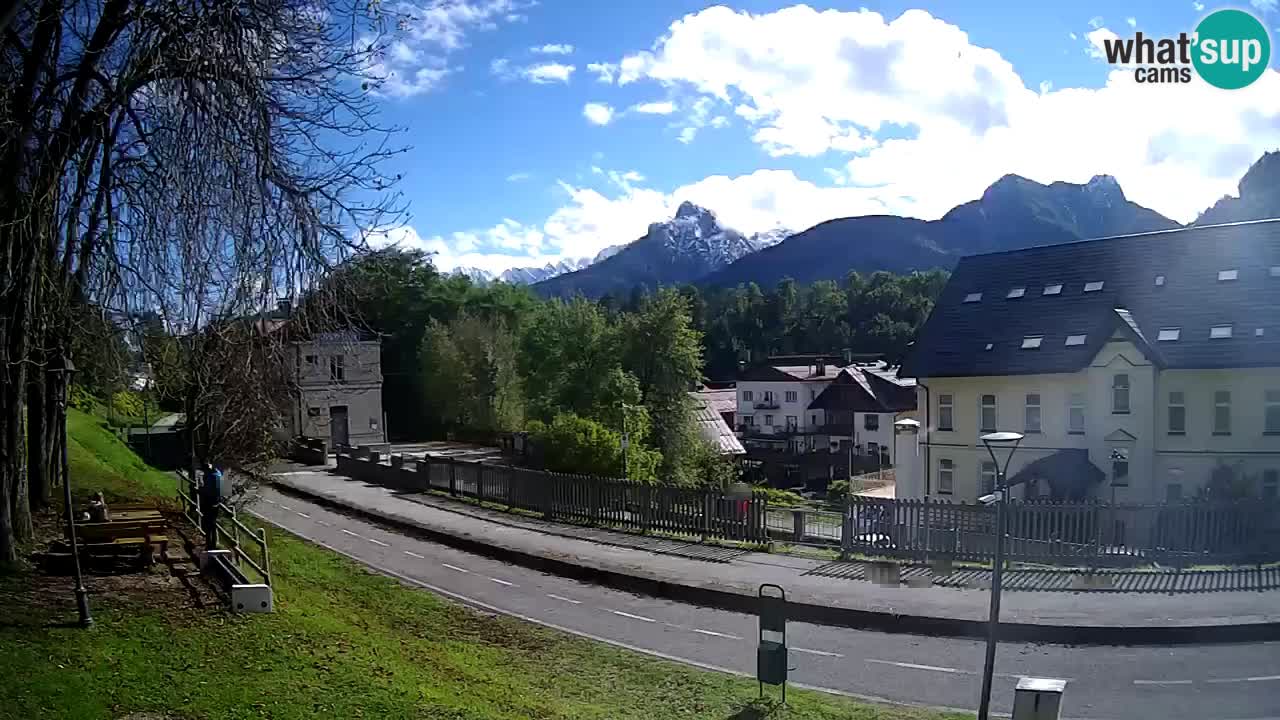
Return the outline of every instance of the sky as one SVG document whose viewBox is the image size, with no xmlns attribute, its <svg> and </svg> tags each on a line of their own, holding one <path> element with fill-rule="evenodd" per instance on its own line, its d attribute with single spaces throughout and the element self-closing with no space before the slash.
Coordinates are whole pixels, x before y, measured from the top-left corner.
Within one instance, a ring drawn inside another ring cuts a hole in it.
<svg viewBox="0 0 1280 720">
<path fill-rule="evenodd" d="M 934 220 L 1011 172 L 1039 181 L 1085 182 L 1098 173 L 1116 176 L 1128 198 L 1184 223 L 1235 188 L 1240 176 L 1264 151 L 1280 149 L 1280 54 L 1257 82 L 1241 90 L 1219 90 L 1205 83 L 1154 85 L 1135 82 L 1131 68 L 1109 66 L 1099 50 L 1104 37 L 1169 36 L 1192 31 L 1203 16 L 1226 5 L 1186 0 L 987 1 L 983 0 L 793 4 L 747 0 L 724 6 L 677 0 L 614 3 L 589 0 L 404 0 L 397 7 L 408 16 L 376 69 L 385 80 L 376 90 L 383 121 L 405 128 L 399 140 L 410 148 L 386 168 L 398 175 L 410 215 L 407 224 L 370 233 L 370 242 L 427 249 L 441 268 L 478 267 L 492 272 L 596 255 L 603 248 L 637 239 L 686 199 L 714 211 L 723 224 L 749 234 L 781 226 L 798 232 L 830 218 L 886 213 Z M 1280 36 L 1280 0 L 1243 0 L 1234 5 L 1262 19 L 1274 39 Z"/>
</svg>

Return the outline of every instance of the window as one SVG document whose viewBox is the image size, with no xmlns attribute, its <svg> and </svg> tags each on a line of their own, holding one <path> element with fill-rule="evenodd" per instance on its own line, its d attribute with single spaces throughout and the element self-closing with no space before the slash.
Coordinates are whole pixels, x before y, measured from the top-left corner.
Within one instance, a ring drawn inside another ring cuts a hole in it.
<svg viewBox="0 0 1280 720">
<path fill-rule="evenodd" d="M 797 391 L 785 391 L 785 401 L 791 403 L 798 402 Z"/>
<path fill-rule="evenodd" d="M 1130 412 L 1130 380 L 1128 374 L 1118 374 L 1113 376 L 1112 391 L 1113 408 L 1112 411 L 1115 414 L 1126 414 Z"/>
<path fill-rule="evenodd" d="M 1170 503 L 1181 501 L 1183 497 L 1182 492 L 1182 485 L 1179 483 L 1170 483 L 1166 485 L 1165 501 Z"/>
<path fill-rule="evenodd" d="M 773 415 L 767 413 L 764 417 L 764 425 L 769 427 L 773 427 Z"/>
<path fill-rule="evenodd" d="M 1025 336 L 1020 347 L 1023 349 L 1036 349 L 1040 348 L 1043 340 L 1043 336 Z"/>
<path fill-rule="evenodd" d="M 1121 449 L 1113 449 L 1111 454 L 1112 464 L 1112 487 L 1127 487 L 1129 484 L 1129 464 L 1128 451 Z"/>
<path fill-rule="evenodd" d="M 742 393 L 742 400 L 745 402 L 752 402 L 754 396 L 753 391 L 749 390 L 744 390 Z"/>
<path fill-rule="evenodd" d="M 371 431 L 378 431 L 378 422 L 376 418 L 369 418 L 369 426 Z"/>
<path fill-rule="evenodd" d="M 321 413 L 321 408 L 315 407 L 310 407 L 307 411 L 308 417 L 319 417 Z"/>
<path fill-rule="evenodd" d="M 1007 298 L 1011 299 L 1024 297 L 1026 289 L 1025 287 L 1015 287 L 1010 289 L 1007 295 Z"/>
<path fill-rule="evenodd" d="M 1042 294 L 1046 296 L 1055 295 L 1060 295 L 1064 286 L 1059 283 L 1051 284 L 1045 286 Z"/>
<path fill-rule="evenodd" d="M 1082 392 L 1071 392 L 1069 398 L 1068 427 L 1069 434 L 1085 434 L 1085 394 Z"/>
<path fill-rule="evenodd" d="M 994 492 L 997 478 L 997 469 L 995 463 L 990 461 L 983 461 L 980 466 L 979 479 L 979 495 L 986 495 Z"/>
<path fill-rule="evenodd" d="M 954 418 L 954 396 L 950 394 L 940 394 L 938 397 L 938 425 L 937 429 L 940 431 L 952 431 Z"/>
<path fill-rule="evenodd" d="M 1087 337 L 1086 335 L 1081 334 L 1077 335 L 1067 335 L 1065 343 L 1066 346 L 1075 346 L 1084 345 Z"/>
<path fill-rule="evenodd" d="M 1159 330 L 1157 339 L 1161 342 L 1169 342 L 1179 340 L 1180 334 L 1180 328 L 1175 327 L 1173 328 L 1163 328 Z"/>
<path fill-rule="evenodd" d="M 995 394 L 980 395 L 979 428 L 981 432 L 986 433 L 995 432 L 997 424 L 997 403 Z"/>
<path fill-rule="evenodd" d="M 985 346 L 985 350 L 990 352 L 993 348 L 993 344 L 988 342 Z"/>
<path fill-rule="evenodd" d="M 817 390 L 814 388 L 810 388 L 809 390 L 810 396 L 810 400 L 811 400 L 815 399 L 817 394 Z"/>
<path fill-rule="evenodd" d="M 785 421 L 787 430 L 793 432 L 798 429 L 798 416 L 786 416 Z"/>
<path fill-rule="evenodd" d="M 867 446 L 867 456 L 874 456 L 879 454 L 879 447 L 878 443 L 874 442 L 869 442 Z"/>
<path fill-rule="evenodd" d="M 1265 334 L 1265 329 L 1261 327 L 1255 329 L 1255 337 L 1263 337 Z"/>
<path fill-rule="evenodd" d="M 1101 291 L 1104 286 L 1104 281 L 1095 281 L 1093 282 L 1087 282 L 1084 286 L 1083 291 L 1087 293 Z"/>
<path fill-rule="evenodd" d="M 1165 284 L 1165 275 L 1155 275 L 1155 284 L 1158 288 Z"/>
<path fill-rule="evenodd" d="M 1269 273 L 1270 277 L 1275 278 L 1280 278 L 1280 266 L 1271 266 L 1269 269 Z"/>
<path fill-rule="evenodd" d="M 874 413 L 868 413 L 864 415 L 864 429 L 868 431 L 878 431 L 880 426 L 879 419 L 879 415 Z"/>
<path fill-rule="evenodd" d="M 938 494 L 949 495 L 953 493 L 954 485 L 954 461 L 947 459 L 940 459 L 938 471 L 938 485 L 937 490 Z"/>
<path fill-rule="evenodd" d="M 964 303 L 976 303 L 981 301 L 982 297 L 982 292 L 977 292 L 975 293 L 970 293 L 965 296 Z"/>
<path fill-rule="evenodd" d="M 1264 393 L 1264 433 L 1269 434 L 1280 434 L 1280 390 L 1266 390 Z"/>
<path fill-rule="evenodd" d="M 1232 325 L 1229 324 L 1225 325 L 1217 325 L 1211 327 L 1210 336 L 1211 339 L 1228 339 L 1232 337 Z"/>
<path fill-rule="evenodd" d="M 1024 429 L 1026 433 L 1041 433 L 1041 395 L 1032 393 L 1025 396 L 1024 424 Z"/>
<path fill-rule="evenodd" d="M 763 401 L 766 403 L 772 403 L 774 400 L 774 396 L 772 391 L 765 391 L 763 395 Z"/>
<path fill-rule="evenodd" d="M 1233 281 L 1238 279 L 1238 271 L 1234 269 L 1219 270 L 1217 277 L 1219 281 Z"/>
<path fill-rule="evenodd" d="M 1229 435 L 1231 432 L 1231 393 L 1228 391 L 1215 391 L 1214 396 L 1214 418 L 1213 435 Z"/>
<path fill-rule="evenodd" d="M 1273 469 L 1263 471 L 1263 476 L 1261 492 L 1263 498 L 1274 499 L 1280 496 L 1280 471 Z"/>
<path fill-rule="evenodd" d="M 746 427 L 750 427 L 754 425 L 754 415 L 742 415 L 741 418 L 741 424 Z"/>
<path fill-rule="evenodd" d="M 1183 391 L 1170 391 L 1168 395 L 1168 434 L 1173 435 L 1183 435 L 1186 431 L 1186 417 L 1185 396 Z"/>
<path fill-rule="evenodd" d="M 317 364 L 318 360 L 318 356 L 314 355 L 305 355 L 305 360 L 309 365 L 313 365 Z"/>
<path fill-rule="evenodd" d="M 330 356 L 330 379 L 334 381 L 341 381 L 345 380 L 345 358 L 342 356 Z"/>
</svg>

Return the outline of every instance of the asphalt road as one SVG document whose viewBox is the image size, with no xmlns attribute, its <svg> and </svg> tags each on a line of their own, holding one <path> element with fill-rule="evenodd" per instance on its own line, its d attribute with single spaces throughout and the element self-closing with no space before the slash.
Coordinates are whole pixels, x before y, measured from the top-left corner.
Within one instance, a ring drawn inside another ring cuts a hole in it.
<svg viewBox="0 0 1280 720">
<path fill-rule="evenodd" d="M 487 610 L 503 612 L 579 634 L 693 664 L 754 675 L 756 617 L 626 593 L 538 572 L 414 538 L 265 487 L 252 511 L 276 525 L 413 584 Z M 1017 677 L 1032 676 L 1068 679 L 1062 718 L 1098 720 L 1138 718 L 1252 720 L 1280 720 L 1280 643 L 1173 647 L 1081 647 L 1003 643 L 998 651 L 993 708 L 1008 714 Z M 977 705 L 983 654 L 983 643 L 972 640 L 899 635 L 790 623 L 787 631 L 793 682 L 819 688 L 893 702 L 973 710 Z"/>
</svg>

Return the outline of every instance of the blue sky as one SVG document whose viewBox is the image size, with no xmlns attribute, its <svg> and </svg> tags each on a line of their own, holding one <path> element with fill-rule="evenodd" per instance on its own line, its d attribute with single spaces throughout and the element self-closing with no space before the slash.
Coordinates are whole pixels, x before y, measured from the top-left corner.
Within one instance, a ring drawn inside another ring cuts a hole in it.
<svg viewBox="0 0 1280 720">
<path fill-rule="evenodd" d="M 1090 2 L 888 2 L 809 4 L 746 1 L 724 6 L 670 0 L 624 3 L 499 0 L 424 0 L 399 6 L 411 17 L 380 67 L 383 120 L 407 128 L 402 140 L 412 148 L 387 169 L 400 173 L 411 216 L 408 225 L 372 238 L 429 249 L 442 267 L 477 266 L 492 270 L 591 255 L 606 246 L 633 240 L 686 199 L 708 206 L 727 224 L 749 233 L 780 225 L 798 230 L 832 217 L 884 212 L 934 219 L 1010 171 L 1041 181 L 1087 181 L 1093 174 L 1114 174 L 1131 198 L 1184 222 L 1233 187 L 1251 160 L 1280 142 L 1280 64 L 1243 91 L 1219 91 L 1197 80 L 1190 85 L 1143 85 L 1098 57 L 1097 44 L 1108 34 L 1166 36 L 1193 29 L 1200 17 L 1222 6 L 1181 0 Z M 1280 36 L 1276 0 L 1240 4 Z"/>
</svg>

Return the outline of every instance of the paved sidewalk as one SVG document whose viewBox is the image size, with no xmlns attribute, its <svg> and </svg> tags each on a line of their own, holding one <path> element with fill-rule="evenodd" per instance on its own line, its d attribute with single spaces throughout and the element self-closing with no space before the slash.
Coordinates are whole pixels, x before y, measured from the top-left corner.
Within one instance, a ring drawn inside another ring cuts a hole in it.
<svg viewBox="0 0 1280 720">
<path fill-rule="evenodd" d="M 405 494 L 322 471 L 296 471 L 276 476 L 277 485 L 450 543 L 556 573 L 590 577 L 604 583 L 693 603 L 748 609 L 761 582 L 785 586 L 798 618 L 825 624 L 948 635 L 981 635 L 988 611 L 989 593 L 978 589 L 889 587 L 812 573 L 830 564 L 822 560 L 731 550 L 708 557 L 695 557 L 689 543 L 562 525 L 485 509 L 434 495 Z M 1055 642 L 1108 643 L 1255 641 L 1280 635 L 1280 592 L 1246 592 L 1164 595 L 1052 592 L 1012 592 L 1002 595 L 1002 623 L 1005 637 Z"/>
</svg>

